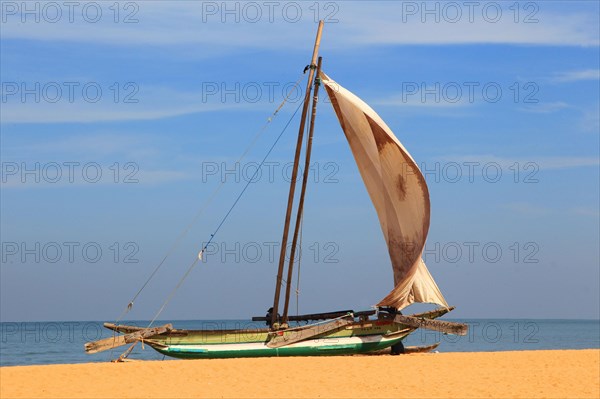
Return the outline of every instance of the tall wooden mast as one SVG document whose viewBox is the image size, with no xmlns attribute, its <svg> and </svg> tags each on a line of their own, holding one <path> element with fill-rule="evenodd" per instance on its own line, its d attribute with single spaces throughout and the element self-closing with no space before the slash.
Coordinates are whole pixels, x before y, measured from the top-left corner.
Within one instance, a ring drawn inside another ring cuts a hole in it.
<svg viewBox="0 0 600 399">
<path fill-rule="evenodd" d="M 280 297 L 283 274 L 290 222 L 295 192 L 295 188 L 302 145 L 305 125 L 310 99 L 316 65 L 324 21 L 320 20 L 319 23 L 309 70 L 309 74 L 306 89 L 297 142 L 289 192 L 287 208 L 282 238 L 274 300 L 271 319 L 271 326 L 274 326 L 277 321 L 278 308 Z"/>
<path fill-rule="evenodd" d="M 312 147 L 313 135 L 315 123 L 319 89 L 319 74 L 321 70 L 322 57 L 319 57 L 317 66 L 314 93 L 312 105 L 312 109 L 306 151 L 303 177 L 301 190 L 297 212 L 294 231 L 290 253 L 290 257 L 286 282 L 286 287 L 284 307 L 282 318 L 282 323 L 287 323 L 288 319 L 288 313 L 294 261 L 303 211 L 304 201 L 309 173 Z"/>
</svg>

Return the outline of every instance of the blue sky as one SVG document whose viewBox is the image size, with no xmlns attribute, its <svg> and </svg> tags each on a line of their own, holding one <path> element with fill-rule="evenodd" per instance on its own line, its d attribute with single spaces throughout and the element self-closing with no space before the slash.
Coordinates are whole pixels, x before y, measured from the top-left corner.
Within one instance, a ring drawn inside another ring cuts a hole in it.
<svg viewBox="0 0 600 399">
<path fill-rule="evenodd" d="M 221 182 L 221 173 L 230 170 L 225 184 L 136 303 L 131 318 L 151 318 L 220 221 L 297 106 L 297 94 L 257 140 L 236 170 L 235 163 L 308 64 L 316 30 L 315 13 L 326 20 L 321 50 L 325 72 L 373 106 L 425 171 L 431 193 L 432 215 L 425 261 L 449 303 L 457 307 L 453 317 L 599 318 L 599 142 L 600 70 L 598 2 L 479 2 L 471 9 L 463 3 L 409 2 L 323 2 L 227 3 L 227 11 L 220 2 L 121 2 L 117 15 L 112 2 L 83 3 L 72 12 L 59 2 L 59 12 L 45 3 L 27 3 L 32 13 L 23 15 L 22 2 L 2 2 L 1 65 L 2 248 L 0 319 L 5 320 L 113 320 Z M 331 107 L 324 98 L 319 109 L 304 224 L 299 309 L 303 312 L 369 308 L 393 287 L 388 255 L 375 213 Z M 270 255 L 281 234 L 288 183 L 285 177 L 292 159 L 298 121 L 296 117 L 270 156 L 270 170 L 263 167 L 260 180 L 251 185 L 217 236 L 210 252 L 187 280 L 162 315 L 166 319 L 244 318 L 263 314 L 272 301 L 277 261 Z"/>
</svg>

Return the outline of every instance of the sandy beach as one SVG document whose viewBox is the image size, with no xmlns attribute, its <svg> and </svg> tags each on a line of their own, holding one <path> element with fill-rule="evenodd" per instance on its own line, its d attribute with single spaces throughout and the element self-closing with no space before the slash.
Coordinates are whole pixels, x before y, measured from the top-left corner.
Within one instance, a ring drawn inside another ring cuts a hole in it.
<svg viewBox="0 0 600 399">
<path fill-rule="evenodd" d="M 329 398 L 465 397 L 598 398 L 600 394 L 600 350 L 580 350 L 419 354 L 395 356 L 313 357 L 174 361 L 145 361 L 121 363 L 94 363 L 70 365 L 21 366 L 0 368 L 0 398 L 175 398 L 223 397 L 250 398 L 266 397 Z"/>
</svg>

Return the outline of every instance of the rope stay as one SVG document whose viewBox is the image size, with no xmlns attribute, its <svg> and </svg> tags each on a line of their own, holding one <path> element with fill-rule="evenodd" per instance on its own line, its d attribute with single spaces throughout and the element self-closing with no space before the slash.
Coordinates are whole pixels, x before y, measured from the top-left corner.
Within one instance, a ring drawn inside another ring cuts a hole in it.
<svg viewBox="0 0 600 399">
<path fill-rule="evenodd" d="M 298 254 L 298 265 L 296 286 L 295 290 L 296 302 L 296 315 L 300 314 L 299 313 L 299 297 L 300 293 L 299 289 L 300 285 L 300 271 L 302 255 L 302 246 L 304 213 L 304 209 L 302 209 L 302 213 L 300 215 L 300 221 L 299 219 L 300 226 L 300 230 L 299 241 L 297 244 L 299 249 Z M 308 149 L 309 135 L 308 133 L 310 129 L 309 128 L 312 115 L 309 113 L 307 116 L 306 140 L 305 151 Z M 305 173 L 309 173 L 309 171 L 305 171 Z"/>
<path fill-rule="evenodd" d="M 165 262 L 175 251 L 196 222 L 208 207 L 214 200 L 226 182 L 223 179 L 210 196 L 201 206 L 190 222 L 185 226 L 183 230 L 178 236 L 165 255 L 153 270 L 141 287 L 135 294 L 115 321 L 115 325 L 132 309 L 135 301 L 161 268 Z M 290 97 L 303 78 L 304 71 L 297 80 L 294 85 L 287 93 L 285 97 L 272 114 L 268 117 L 266 121 L 256 134 L 245 150 L 237 160 L 236 164 L 241 162 L 253 147 L 264 132 L 270 125 L 279 112 L 288 101 Z M 205 248 L 198 254 L 201 255 Z M 293 113 L 296 114 L 297 110 Z"/>
<path fill-rule="evenodd" d="M 303 224 L 304 218 L 304 211 L 301 216 L 300 233 L 300 237 L 299 244 L 300 250 L 298 255 L 298 259 L 297 276 L 295 292 L 296 298 L 296 314 L 298 317 L 299 313 L 299 306 L 300 284 L 300 274 L 302 255 Z"/>
<path fill-rule="evenodd" d="M 312 117 L 310 113 L 307 113 L 306 118 L 306 126 L 305 131 L 306 141 L 308 144 L 308 135 L 310 122 Z M 284 287 L 287 283 L 287 279 L 286 279 L 282 276 L 281 282 L 281 286 Z M 309 68 L 308 64 L 305 70 L 305 71 L 309 69 Z M 282 243 L 282 245 L 287 245 L 287 243 Z M 298 184 L 298 178 L 295 184 Z M 302 153 L 305 153 L 306 149 L 302 150 L 305 151 Z M 302 218 L 302 214 L 300 217 Z"/>
<path fill-rule="evenodd" d="M 216 228 L 210 236 L 210 239 L 206 242 L 185 273 L 159 309 L 149 324 L 148 328 L 154 323 L 178 290 L 182 285 L 184 281 L 195 267 L 205 251 L 221 228 L 247 189 L 254 180 L 258 172 L 273 150 L 289 126 L 303 103 L 300 103 L 284 127 L 259 164 L 251 178 L 246 183 L 244 187 Z"/>
</svg>

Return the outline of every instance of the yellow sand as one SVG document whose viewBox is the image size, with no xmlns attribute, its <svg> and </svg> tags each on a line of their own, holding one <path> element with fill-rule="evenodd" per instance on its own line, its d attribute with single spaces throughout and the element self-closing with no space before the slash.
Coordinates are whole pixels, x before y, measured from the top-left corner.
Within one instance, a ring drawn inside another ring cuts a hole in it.
<svg viewBox="0 0 600 399">
<path fill-rule="evenodd" d="M 213 397 L 315 397 L 353 398 L 358 397 L 396 398 L 401 397 L 446 397 L 598 398 L 600 394 L 600 350 L 565 350 L 561 351 L 527 351 L 515 352 L 419 354 L 396 356 L 314 357 L 176 361 L 145 361 L 115 364 L 111 363 L 7 367 L 0 368 L 0 397 L 103 398 L 159 397 L 164 398 Z"/>
</svg>

